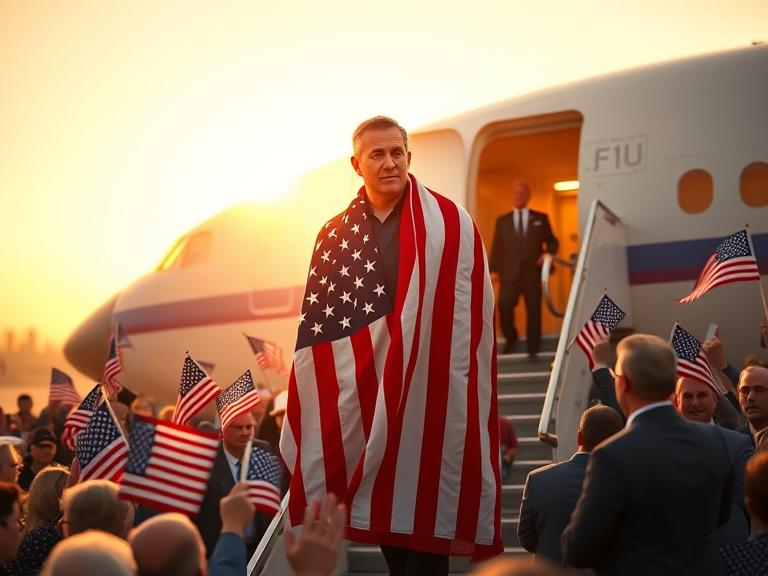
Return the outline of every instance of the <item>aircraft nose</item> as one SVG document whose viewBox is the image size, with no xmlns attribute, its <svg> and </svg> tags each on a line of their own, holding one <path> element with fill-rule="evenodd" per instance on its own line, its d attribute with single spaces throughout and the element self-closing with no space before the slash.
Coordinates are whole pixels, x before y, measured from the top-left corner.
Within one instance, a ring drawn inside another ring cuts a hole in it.
<svg viewBox="0 0 768 576">
<path fill-rule="evenodd" d="M 112 321 L 113 310 L 118 297 L 118 293 L 101 305 L 84 320 L 71 334 L 64 345 L 64 353 L 66 358 L 78 371 L 91 378 L 98 381 L 102 376 L 105 361 L 107 357 L 109 342 L 108 342 Z"/>
</svg>

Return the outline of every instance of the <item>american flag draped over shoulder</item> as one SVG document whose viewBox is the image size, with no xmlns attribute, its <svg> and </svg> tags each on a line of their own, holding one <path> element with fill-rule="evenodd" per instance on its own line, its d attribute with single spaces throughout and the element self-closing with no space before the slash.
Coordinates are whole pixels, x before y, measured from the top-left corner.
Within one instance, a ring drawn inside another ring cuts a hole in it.
<svg viewBox="0 0 768 576">
<path fill-rule="evenodd" d="M 610 299 L 607 295 L 603 295 L 595 310 L 590 318 L 582 328 L 576 338 L 576 342 L 584 352 L 588 360 L 590 370 L 594 368 L 595 362 L 592 353 L 596 343 L 609 337 L 612 330 L 624 319 L 625 315 L 624 311 Z"/>
<path fill-rule="evenodd" d="M 77 408 L 68 415 L 63 428 L 62 436 L 62 440 L 67 447 L 73 449 L 75 444 L 75 440 L 80 431 L 86 427 L 93 413 L 96 409 L 101 399 L 101 385 L 97 383 Z"/>
<path fill-rule="evenodd" d="M 89 423 L 77 436 L 75 443 L 75 453 L 78 459 L 80 467 L 79 481 L 94 479 L 106 479 L 117 483 L 122 475 L 128 449 L 127 442 L 111 414 L 105 401 L 96 410 L 91 417 Z"/>
<path fill-rule="evenodd" d="M 269 514 L 273 515 L 278 513 L 281 505 L 281 489 L 282 473 L 278 459 L 272 452 L 257 445 L 253 445 L 250 457 L 246 480 L 248 487 L 249 497 L 257 510 L 261 510 Z"/>
<path fill-rule="evenodd" d="M 160 510 L 183 513 L 193 517 L 197 515 L 206 492 L 208 483 L 217 453 L 220 440 L 216 434 L 211 434 L 148 417 L 134 416 L 129 436 L 131 449 L 125 465 L 125 472 L 120 483 L 120 494 L 122 498 L 151 506 Z"/>
<path fill-rule="evenodd" d="M 690 378 L 706 384 L 716 391 L 721 396 L 727 392 L 724 387 L 714 376 L 703 352 L 701 343 L 691 334 L 679 325 L 675 324 L 671 340 L 672 347 L 677 357 L 677 377 L 682 378 Z"/>
<path fill-rule="evenodd" d="M 260 397 L 254 385 L 250 370 L 248 370 L 234 383 L 220 394 L 216 399 L 216 403 L 220 418 L 222 430 L 227 428 L 232 421 L 239 416 L 249 411 L 260 402 Z"/>
<path fill-rule="evenodd" d="M 52 367 L 49 395 L 49 404 L 56 402 L 64 404 L 78 405 L 81 401 L 81 397 L 75 388 L 72 380 L 70 376 L 64 372 Z"/>
<path fill-rule="evenodd" d="M 110 398 L 114 398 L 122 389 L 122 385 L 115 379 L 116 375 L 122 371 L 122 366 L 117 345 L 115 336 L 111 335 L 108 356 L 103 373 L 103 383 Z"/>
<path fill-rule="evenodd" d="M 221 392 L 220 388 L 208 375 L 188 354 L 184 360 L 180 382 L 179 392 L 174 413 L 173 422 L 179 425 L 184 425 Z"/>
<path fill-rule="evenodd" d="M 759 280 L 760 276 L 757 261 L 751 247 L 747 230 L 742 230 L 724 239 L 707 261 L 691 293 L 677 301 L 681 303 L 689 303 L 697 299 L 715 287 L 728 283 Z"/>
<path fill-rule="evenodd" d="M 287 414 L 281 440 L 281 452 L 292 473 L 289 508 L 292 523 L 300 523 L 309 499 L 330 492 L 347 502 L 350 511 L 347 536 L 354 541 L 394 545 L 439 554 L 464 555 L 482 559 L 502 551 L 500 522 L 499 427 L 497 418 L 495 344 L 493 317 L 494 302 L 483 245 L 472 220 L 463 208 L 427 189 L 410 176 L 400 218 L 400 249 L 397 294 L 388 295 L 363 188 L 345 212 L 328 222 L 318 236 L 310 267 L 289 386 Z"/>
</svg>

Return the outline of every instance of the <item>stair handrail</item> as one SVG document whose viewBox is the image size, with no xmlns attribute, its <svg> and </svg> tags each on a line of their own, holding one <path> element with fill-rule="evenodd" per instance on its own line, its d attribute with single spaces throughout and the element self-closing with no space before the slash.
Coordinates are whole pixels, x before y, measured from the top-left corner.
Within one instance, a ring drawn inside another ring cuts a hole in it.
<svg viewBox="0 0 768 576">
<path fill-rule="evenodd" d="M 602 214 L 610 221 L 621 223 L 621 219 L 617 216 L 599 200 L 594 199 L 591 204 L 585 230 L 575 268 L 573 280 L 565 312 L 563 318 L 563 322 L 556 350 L 549 382 L 546 393 L 538 429 L 539 439 L 555 448 L 558 446 L 558 435 L 550 432 L 549 428 L 552 418 L 555 401 L 560 391 L 564 361 L 569 342 L 576 334 L 580 327 L 575 325 L 577 311 L 583 298 L 586 265 L 592 249 L 593 235 L 598 214 Z"/>
<path fill-rule="evenodd" d="M 246 573 L 250 576 L 257 576 L 261 575 L 279 539 L 283 533 L 284 518 L 287 512 L 289 493 L 286 493 L 282 501 L 279 512 L 275 515 L 267 528 L 247 566 Z"/>
<path fill-rule="evenodd" d="M 575 270 L 575 265 L 574 260 L 568 260 L 546 253 L 542 264 L 541 277 L 542 291 L 545 303 L 549 311 L 554 317 L 561 318 L 564 316 L 564 312 L 557 309 L 552 299 L 550 284 L 550 278 L 554 264 Z"/>
</svg>

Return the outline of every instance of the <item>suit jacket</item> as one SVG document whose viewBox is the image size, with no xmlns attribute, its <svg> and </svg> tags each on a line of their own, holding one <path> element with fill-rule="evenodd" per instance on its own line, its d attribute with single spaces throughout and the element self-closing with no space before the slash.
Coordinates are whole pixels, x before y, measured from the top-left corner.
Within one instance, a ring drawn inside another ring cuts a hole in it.
<svg viewBox="0 0 768 576">
<path fill-rule="evenodd" d="M 235 482 L 224 452 L 223 442 L 219 448 L 205 495 L 198 515 L 194 522 L 198 528 L 205 544 L 207 553 L 207 557 L 211 557 L 218 541 L 222 525 L 219 509 L 220 500 L 230 492 Z M 271 519 L 265 513 L 257 511 L 254 517 L 253 525 L 255 533 L 255 542 L 246 542 L 250 546 L 258 542 L 268 526 Z M 269 445 L 258 440 L 253 440 L 253 445 L 261 444 L 269 451 Z"/>
<path fill-rule="evenodd" d="M 557 252 L 558 242 L 551 229 L 547 214 L 529 209 L 529 217 L 525 239 L 523 243 L 515 230 L 514 211 L 503 215 L 497 219 L 489 264 L 490 271 L 498 273 L 502 282 L 515 283 L 524 262 L 533 266 L 544 251 L 554 254 Z"/>
<path fill-rule="evenodd" d="M 657 576 L 709 575 L 719 573 L 719 557 L 714 538 L 715 528 L 727 520 L 731 500 L 733 476 L 724 440 L 715 427 L 684 420 L 671 405 L 654 408 L 637 416 L 627 428 L 604 442 L 592 452 L 585 476 L 583 490 L 562 540 L 564 559 L 575 567 L 593 567 L 598 575 L 644 576 L 650 574 Z"/>
<path fill-rule="evenodd" d="M 526 480 L 521 504 L 517 534 L 521 544 L 526 550 L 545 557 L 559 564 L 562 560 L 560 539 L 563 531 L 570 521 L 571 515 L 582 490 L 584 476 L 589 458 L 589 452 L 578 452 L 572 456 L 570 460 L 545 466 L 530 472 Z"/>
<path fill-rule="evenodd" d="M 221 533 L 213 553 L 208 564 L 207 572 L 208 576 L 241 576 L 245 574 L 247 569 L 246 546 L 243 538 L 231 532 Z"/>
<path fill-rule="evenodd" d="M 750 525 L 744 505 L 744 470 L 747 461 L 755 452 L 752 440 L 749 436 L 719 426 L 715 426 L 723 438 L 725 442 L 733 469 L 734 484 L 733 495 L 730 506 L 730 514 L 727 522 L 718 528 L 716 534 L 716 542 L 719 547 L 746 542 L 750 534 Z"/>
</svg>

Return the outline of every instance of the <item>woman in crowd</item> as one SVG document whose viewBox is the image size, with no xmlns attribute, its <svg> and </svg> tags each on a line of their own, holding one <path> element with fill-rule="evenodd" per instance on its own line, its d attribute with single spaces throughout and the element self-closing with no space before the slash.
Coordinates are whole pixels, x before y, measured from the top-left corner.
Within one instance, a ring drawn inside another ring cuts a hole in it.
<svg viewBox="0 0 768 576">
<path fill-rule="evenodd" d="M 16 484 L 22 465 L 22 458 L 14 446 L 9 442 L 0 443 L 0 482 L 8 482 Z"/>
<path fill-rule="evenodd" d="M 37 474 L 31 484 L 29 493 L 24 506 L 25 510 L 26 524 L 21 542 L 18 549 L 16 561 L 6 567 L 8 572 L 15 576 L 32 576 L 38 574 L 50 552 L 62 537 L 56 525 L 61 515 L 60 508 L 60 500 L 67 482 L 68 471 L 64 466 L 53 465 L 45 468 Z"/>
</svg>

